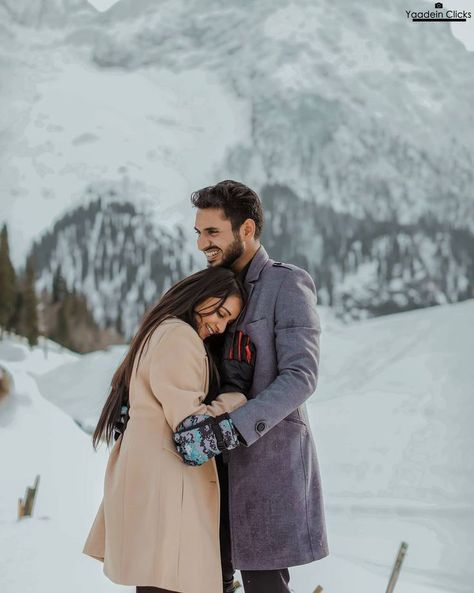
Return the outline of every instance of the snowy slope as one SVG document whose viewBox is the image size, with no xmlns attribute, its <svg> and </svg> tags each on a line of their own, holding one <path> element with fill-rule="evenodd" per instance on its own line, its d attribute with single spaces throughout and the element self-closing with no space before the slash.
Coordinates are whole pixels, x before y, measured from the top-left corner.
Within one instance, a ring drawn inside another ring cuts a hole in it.
<svg viewBox="0 0 474 593">
<path fill-rule="evenodd" d="M 31 352 L 21 341 L 9 339 L 0 343 L 0 362 L 13 376 L 15 387 L 13 393 L 0 403 L 1 486 L 0 491 L 0 590 L 4 593 L 39 593 L 69 591 L 76 593 L 89 590 L 113 591 L 118 589 L 105 581 L 80 554 L 87 533 L 89 519 L 95 511 L 102 492 L 103 470 L 106 459 L 106 450 L 94 455 L 90 442 L 90 437 L 80 430 L 71 418 L 41 396 L 30 372 L 46 372 L 78 357 L 49 343 L 47 360 L 41 347 L 36 348 Z M 37 473 L 40 480 L 33 518 L 17 522 L 17 499 L 24 496 L 26 487 L 32 486 Z"/>
<path fill-rule="evenodd" d="M 472 424 L 474 417 L 474 371 L 472 367 L 474 304 L 472 299 L 464 303 L 437 307 L 360 322 L 322 337 L 322 373 L 320 386 L 309 407 L 320 457 L 328 512 L 332 549 L 345 558 L 378 574 L 387 573 L 387 562 L 403 539 L 410 544 L 401 577 L 400 590 L 410 582 L 437 584 L 441 590 L 471 592 L 474 579 L 471 558 L 474 552 L 474 473 Z"/>
<path fill-rule="evenodd" d="M 320 461 L 327 515 L 331 556 L 322 562 L 292 570 L 295 593 L 311 593 L 319 582 L 329 591 L 340 593 L 353 589 L 374 592 L 384 590 L 400 543 L 406 541 L 409 547 L 396 593 L 435 591 L 471 593 L 474 576 L 469 558 L 474 552 L 472 533 L 474 526 L 474 467 L 471 453 L 474 447 L 474 437 L 471 429 L 474 410 L 472 356 L 473 346 L 474 300 L 464 303 L 405 313 L 343 326 L 333 316 L 330 310 L 321 307 L 322 335 L 321 377 L 317 392 L 309 402 L 309 411 Z M 105 397 L 107 382 L 125 350 L 114 348 L 84 356 L 38 378 L 41 392 L 70 414 L 90 426 Z"/>
<path fill-rule="evenodd" d="M 474 437 L 470 424 L 474 416 L 474 377 L 472 365 L 473 340 L 470 329 L 474 323 L 474 299 L 452 306 L 440 306 L 356 323 L 322 338 L 322 373 L 320 386 L 312 402 L 325 412 L 330 425 L 338 427 L 337 439 L 331 443 L 339 453 L 336 458 L 331 453 L 331 464 L 326 470 L 329 479 L 346 473 L 352 485 L 348 493 L 351 497 L 390 497 L 462 508 L 474 500 L 474 461 L 468 452 L 474 449 Z M 350 467 L 344 468 L 344 460 L 350 459 Z M 372 459 L 367 458 L 367 450 L 372 451 Z M 345 497 L 338 487 L 338 496 Z M 336 465 L 339 458 L 343 466 Z M 445 472 L 449 467 L 449 480 Z"/>
<path fill-rule="evenodd" d="M 126 353 L 126 347 L 116 346 L 109 348 L 105 351 L 99 351 L 84 355 L 77 361 L 66 362 L 58 369 L 41 374 L 34 374 L 41 393 L 50 401 L 55 404 L 76 420 L 88 431 L 92 433 L 109 390 L 111 377 Z"/>
<path fill-rule="evenodd" d="M 15 238 L 11 251 L 17 263 L 32 239 L 72 205 L 84 203 L 86 186 L 90 183 L 121 179 L 125 170 L 135 182 L 133 189 L 135 201 L 153 204 L 157 222 L 171 224 L 177 217 L 181 202 L 192 217 L 188 196 L 192 190 L 205 185 L 215 178 L 214 167 L 225 151 L 229 138 L 244 138 L 247 126 L 239 100 L 226 93 L 210 73 L 196 70 L 185 73 L 145 70 L 127 75 L 111 70 L 104 72 L 95 65 L 82 63 L 67 49 L 57 47 L 53 63 L 43 59 L 40 54 L 26 55 L 27 65 L 23 64 L 11 78 L 29 77 L 26 91 L 37 97 L 26 119 L 21 116 L 9 124 L 11 139 L 9 154 L 3 156 L 0 166 L 7 191 L 2 201 Z M 25 218 L 24 213 L 30 209 L 34 195 L 35 217 Z M 22 103 L 18 102 L 13 106 L 14 111 L 20 110 Z M 196 95 L 195 88 L 203 91 Z"/>
</svg>

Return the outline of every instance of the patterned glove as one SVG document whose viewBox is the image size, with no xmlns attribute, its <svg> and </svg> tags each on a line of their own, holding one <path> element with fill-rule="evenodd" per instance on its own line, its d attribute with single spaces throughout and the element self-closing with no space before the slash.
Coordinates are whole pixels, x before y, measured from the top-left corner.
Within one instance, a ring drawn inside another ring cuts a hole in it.
<svg viewBox="0 0 474 593">
<path fill-rule="evenodd" d="M 239 446 L 239 442 L 236 431 L 230 418 L 228 412 L 217 417 L 212 417 L 206 414 L 200 415 L 192 415 L 183 420 L 177 427 L 176 431 L 173 435 L 173 439 L 176 445 L 176 449 L 183 459 L 186 464 L 194 466 L 202 465 L 207 461 L 224 451 L 233 449 Z"/>
</svg>

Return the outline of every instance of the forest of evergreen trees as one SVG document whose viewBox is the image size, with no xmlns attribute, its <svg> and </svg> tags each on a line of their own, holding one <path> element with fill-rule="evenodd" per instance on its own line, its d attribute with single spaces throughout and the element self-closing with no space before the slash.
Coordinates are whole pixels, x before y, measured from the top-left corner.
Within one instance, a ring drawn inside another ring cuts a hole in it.
<svg viewBox="0 0 474 593">
<path fill-rule="evenodd" d="M 291 262 L 306 269 L 317 282 L 319 303 L 333 308 L 337 315 L 347 320 L 390 314 L 441 304 L 458 302 L 474 297 L 474 235 L 468 227 L 455 227 L 431 214 L 425 214 L 413 223 L 400 223 L 396 212 L 385 220 L 377 220 L 369 210 L 360 218 L 349 213 L 337 211 L 331 206 L 300 199 L 288 186 L 275 184 L 262 187 L 261 194 L 265 215 L 265 224 L 262 237 L 264 245 L 274 259 Z M 353 280 L 346 284 L 348 278 Z"/>
<path fill-rule="evenodd" d="M 34 255 L 29 255 L 25 263 L 24 269 L 17 273 L 11 261 L 7 226 L 3 224 L 0 237 L 0 339 L 7 333 L 13 333 L 26 337 L 30 346 L 36 346 L 40 335 L 47 337 L 71 350 L 82 353 L 102 348 L 110 344 L 123 343 L 123 339 L 116 327 L 102 328 L 97 325 L 90 310 L 85 296 L 68 287 L 59 266 L 55 272 L 50 290 L 44 290 L 38 295 L 35 289 L 36 276 Z"/>
</svg>

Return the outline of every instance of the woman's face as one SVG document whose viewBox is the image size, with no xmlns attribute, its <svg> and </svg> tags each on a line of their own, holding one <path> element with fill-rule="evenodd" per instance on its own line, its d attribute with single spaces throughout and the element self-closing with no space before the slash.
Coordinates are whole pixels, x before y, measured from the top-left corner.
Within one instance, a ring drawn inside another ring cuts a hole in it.
<svg viewBox="0 0 474 593">
<path fill-rule="evenodd" d="M 242 299 L 238 296 L 234 295 L 228 297 L 216 311 L 211 313 L 217 305 L 220 299 L 215 297 L 210 297 L 199 304 L 195 310 L 195 318 L 197 325 L 197 330 L 199 335 L 203 340 L 214 334 L 225 332 L 227 325 L 235 320 L 238 316 L 242 308 Z"/>
</svg>

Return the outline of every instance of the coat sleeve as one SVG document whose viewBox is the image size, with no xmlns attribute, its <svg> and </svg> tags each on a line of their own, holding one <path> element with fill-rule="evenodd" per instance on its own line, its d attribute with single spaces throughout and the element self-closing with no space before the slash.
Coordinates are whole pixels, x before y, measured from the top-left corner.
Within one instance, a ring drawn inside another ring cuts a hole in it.
<svg viewBox="0 0 474 593">
<path fill-rule="evenodd" d="M 167 421 L 174 432 L 179 423 L 187 417 L 194 414 L 207 414 L 211 416 L 217 416 L 226 412 L 231 412 L 246 402 L 246 398 L 242 393 L 231 392 L 219 395 L 211 404 L 207 405 L 202 403 L 206 395 L 203 390 L 205 379 L 207 360 L 193 328 L 182 324 L 175 324 L 169 328 L 153 347 L 150 353 L 149 379 L 151 390 L 163 409 Z"/>
<path fill-rule="evenodd" d="M 319 317 L 316 309 L 317 295 L 314 283 L 310 275 L 301 267 L 283 271 L 287 274 L 280 287 L 276 302 L 274 327 L 278 372 L 276 379 L 265 389 L 259 393 L 244 406 L 231 414 L 231 419 L 248 447 L 305 402 L 315 392 L 318 376 L 320 347 L 319 342 L 321 329 Z"/>
</svg>

